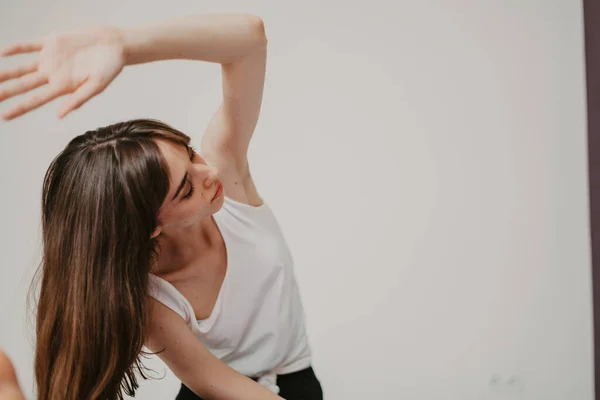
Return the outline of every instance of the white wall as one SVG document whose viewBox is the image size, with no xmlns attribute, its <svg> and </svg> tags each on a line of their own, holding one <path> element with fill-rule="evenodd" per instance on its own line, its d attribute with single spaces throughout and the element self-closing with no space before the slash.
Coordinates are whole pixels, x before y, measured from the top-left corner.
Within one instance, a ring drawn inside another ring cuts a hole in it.
<svg viewBox="0 0 600 400">
<path fill-rule="evenodd" d="M 589 400 L 593 398 L 591 297 L 582 13 L 581 3 L 562 0 L 297 1 L 115 1 L 3 1 L 0 17 L 0 43 L 6 44 L 84 23 L 135 24 L 153 19 L 214 11 L 251 12 L 263 17 L 271 43 L 264 106 L 251 151 L 251 165 L 261 193 L 276 211 L 295 256 L 315 356 L 314 365 L 329 399 L 412 399 L 469 400 L 492 399 Z M 31 394 L 32 348 L 25 335 L 33 331 L 25 324 L 25 290 L 38 260 L 41 181 L 50 162 L 71 137 L 98 126 L 133 117 L 157 117 L 193 135 L 195 143 L 221 98 L 218 66 L 180 60 L 127 68 L 108 90 L 62 122 L 54 117 L 59 101 L 10 123 L 0 123 L 1 250 L 0 309 L 0 343 L 16 361 L 20 378 Z M 138 399 L 173 399 L 179 384 L 169 372 L 164 380 L 142 384 Z M 30 58 L 0 60 L 1 70 Z M 164 372 L 159 361 L 149 364 Z M 0 104 L 2 111 L 14 101 Z"/>
</svg>

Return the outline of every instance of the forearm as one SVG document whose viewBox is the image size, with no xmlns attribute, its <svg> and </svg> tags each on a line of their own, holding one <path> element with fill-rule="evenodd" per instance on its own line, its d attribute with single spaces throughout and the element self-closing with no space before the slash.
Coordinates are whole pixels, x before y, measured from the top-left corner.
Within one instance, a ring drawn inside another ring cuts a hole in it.
<svg viewBox="0 0 600 400">
<path fill-rule="evenodd" d="M 228 371 L 224 368 L 214 368 L 204 374 L 203 383 L 197 392 L 208 400 L 284 400 L 284 399 L 263 386 L 244 376 L 231 370 Z"/>
<path fill-rule="evenodd" d="M 130 65 L 170 59 L 180 59 L 199 60 L 224 64 L 234 61 L 251 53 L 256 49 L 266 45 L 267 41 L 262 20 L 258 17 L 247 14 L 212 14 L 210 15 L 198 15 L 150 23 L 140 26 L 125 28 L 121 30 L 124 50 L 125 64 Z"/>
<path fill-rule="evenodd" d="M 284 399 L 258 383 L 240 373 L 216 358 L 198 344 L 194 344 L 188 350 L 193 356 L 192 360 L 181 357 L 178 364 L 171 364 L 167 358 L 167 364 L 171 369 L 194 393 L 207 400 L 284 400 Z"/>
</svg>

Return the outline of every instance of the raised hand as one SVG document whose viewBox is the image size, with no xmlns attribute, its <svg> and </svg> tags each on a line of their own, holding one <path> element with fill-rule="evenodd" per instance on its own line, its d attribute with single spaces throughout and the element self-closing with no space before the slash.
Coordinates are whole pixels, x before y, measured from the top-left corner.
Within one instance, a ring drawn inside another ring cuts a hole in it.
<svg viewBox="0 0 600 400">
<path fill-rule="evenodd" d="M 94 26 L 81 28 L 67 32 L 54 33 L 38 41 L 15 44 L 4 49 L 0 53 L 3 57 L 26 53 L 39 52 L 38 59 L 7 71 L 0 71 L 0 82 L 10 82 L 0 86 L 0 102 L 17 95 L 25 93 L 41 86 L 40 90 L 28 99 L 19 103 L 2 114 L 3 119 L 8 120 L 18 117 L 51 101 L 60 96 L 71 94 L 63 103 L 56 114 L 61 119 L 68 113 L 78 108 L 85 102 L 105 89 L 116 77 L 124 67 L 124 49 L 121 31 L 117 27 L 105 26 Z"/>
</svg>

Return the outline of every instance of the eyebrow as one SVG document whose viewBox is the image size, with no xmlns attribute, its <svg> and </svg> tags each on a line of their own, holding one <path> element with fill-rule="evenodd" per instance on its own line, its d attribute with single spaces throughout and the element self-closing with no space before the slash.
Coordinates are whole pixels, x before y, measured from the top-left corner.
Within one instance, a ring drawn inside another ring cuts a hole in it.
<svg viewBox="0 0 600 400">
<path fill-rule="evenodd" d="M 172 200 L 175 200 L 178 196 L 185 185 L 188 175 L 187 170 L 177 189 L 174 196 L 173 196 Z"/>
<path fill-rule="evenodd" d="M 173 200 L 175 200 L 178 196 L 185 185 L 186 182 L 188 177 L 188 173 L 187 170 L 177 189 L 172 199 Z M 193 158 L 193 152 L 188 146 L 186 149 L 191 159 Z"/>
</svg>

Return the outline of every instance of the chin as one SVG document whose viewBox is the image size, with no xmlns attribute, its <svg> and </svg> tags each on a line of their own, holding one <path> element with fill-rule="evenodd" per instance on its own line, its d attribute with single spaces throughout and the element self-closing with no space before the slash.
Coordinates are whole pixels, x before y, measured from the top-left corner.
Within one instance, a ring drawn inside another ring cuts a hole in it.
<svg viewBox="0 0 600 400">
<path fill-rule="evenodd" d="M 213 213 L 218 211 L 222 208 L 224 201 L 224 196 L 222 193 L 221 196 L 212 203 L 211 204 L 213 208 Z"/>
</svg>

